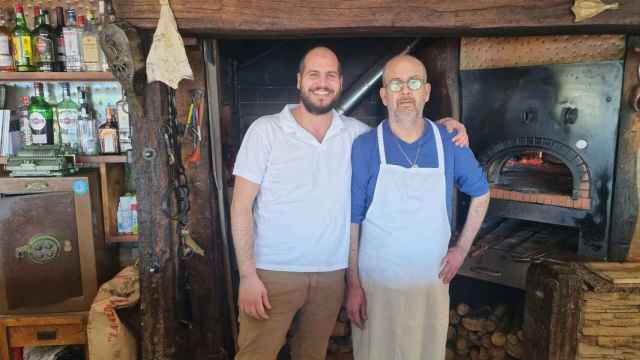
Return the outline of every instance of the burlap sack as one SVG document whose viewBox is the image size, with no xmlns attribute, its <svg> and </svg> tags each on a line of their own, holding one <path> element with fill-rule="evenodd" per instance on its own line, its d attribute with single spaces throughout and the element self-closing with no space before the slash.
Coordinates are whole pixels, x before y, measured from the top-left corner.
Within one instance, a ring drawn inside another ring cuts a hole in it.
<svg viewBox="0 0 640 360">
<path fill-rule="evenodd" d="M 131 332 L 122 322 L 114 309 L 129 307 L 138 303 L 140 296 L 139 278 L 138 269 L 133 266 L 127 266 L 112 279 L 101 286 L 90 310 L 87 328 L 89 360 L 137 360 L 137 347 L 135 338 Z"/>
</svg>

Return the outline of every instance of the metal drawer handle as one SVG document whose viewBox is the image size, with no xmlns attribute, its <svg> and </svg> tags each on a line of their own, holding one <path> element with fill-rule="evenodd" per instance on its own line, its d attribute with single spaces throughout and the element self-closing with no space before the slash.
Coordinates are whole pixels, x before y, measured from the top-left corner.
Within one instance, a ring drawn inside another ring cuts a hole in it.
<svg viewBox="0 0 640 360">
<path fill-rule="evenodd" d="M 502 272 L 500 271 L 493 270 L 485 267 L 471 267 L 469 271 L 484 275 L 494 277 L 498 277 L 502 276 Z"/>
<path fill-rule="evenodd" d="M 41 191 L 46 190 L 49 186 L 47 182 L 43 181 L 32 181 L 34 182 L 30 182 L 25 185 L 26 190 L 33 191 Z"/>
<path fill-rule="evenodd" d="M 45 330 L 37 331 L 36 336 L 37 340 L 56 340 L 57 336 L 57 331 L 58 330 L 55 329 L 51 330 Z"/>
</svg>

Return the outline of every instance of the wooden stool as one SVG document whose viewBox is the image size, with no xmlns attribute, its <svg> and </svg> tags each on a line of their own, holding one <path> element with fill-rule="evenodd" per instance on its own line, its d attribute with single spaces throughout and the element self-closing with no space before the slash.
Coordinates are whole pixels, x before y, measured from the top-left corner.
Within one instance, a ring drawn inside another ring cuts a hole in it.
<svg viewBox="0 0 640 360">
<path fill-rule="evenodd" d="M 38 315 L 16 315 L 0 316 L 0 358 L 10 360 L 10 348 L 16 347 L 35 346 L 66 345 L 83 345 L 87 343 L 86 326 L 88 313 L 85 312 L 81 313 L 48 314 Z"/>
</svg>

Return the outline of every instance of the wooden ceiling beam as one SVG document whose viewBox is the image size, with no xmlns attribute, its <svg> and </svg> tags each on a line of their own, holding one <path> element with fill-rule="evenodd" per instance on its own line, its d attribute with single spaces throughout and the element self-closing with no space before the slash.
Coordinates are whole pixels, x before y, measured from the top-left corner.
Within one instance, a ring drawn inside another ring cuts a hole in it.
<svg viewBox="0 0 640 360">
<path fill-rule="evenodd" d="M 430 0 L 320 0 L 305 2 L 294 0 L 203 0 L 199 1 L 171 0 L 171 5 L 181 32 L 218 35 L 245 36 L 326 36 L 330 35 L 351 36 L 367 36 L 419 34 L 448 35 L 466 35 L 512 33 L 544 34 L 559 33 L 630 32 L 640 31 L 640 0 L 616 0 L 619 4 L 619 10 L 610 10 L 576 24 L 571 9 L 574 0 L 460 0 L 452 1 Z M 113 0 L 118 17 L 140 28 L 152 29 L 156 26 L 160 10 L 157 0 Z"/>
</svg>

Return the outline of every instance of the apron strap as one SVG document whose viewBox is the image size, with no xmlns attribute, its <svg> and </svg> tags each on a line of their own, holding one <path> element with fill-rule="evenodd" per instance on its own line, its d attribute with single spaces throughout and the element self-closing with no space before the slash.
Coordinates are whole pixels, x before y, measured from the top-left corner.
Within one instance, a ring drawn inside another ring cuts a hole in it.
<svg viewBox="0 0 640 360">
<path fill-rule="evenodd" d="M 383 131 L 383 127 L 384 121 L 378 125 L 377 130 L 378 147 L 381 164 L 386 164 L 386 158 L 384 146 Z"/>
<path fill-rule="evenodd" d="M 438 161 L 438 169 L 443 170 L 444 170 L 444 154 L 442 141 L 438 127 L 432 122 L 432 121 L 428 120 L 427 121 L 431 126 L 433 130 L 434 136 L 434 140 L 436 144 L 437 153 Z"/>
</svg>

